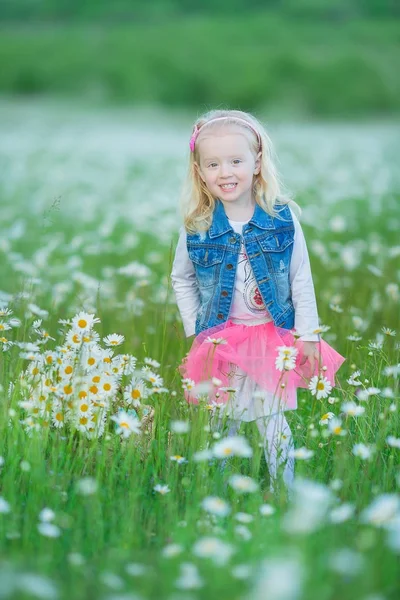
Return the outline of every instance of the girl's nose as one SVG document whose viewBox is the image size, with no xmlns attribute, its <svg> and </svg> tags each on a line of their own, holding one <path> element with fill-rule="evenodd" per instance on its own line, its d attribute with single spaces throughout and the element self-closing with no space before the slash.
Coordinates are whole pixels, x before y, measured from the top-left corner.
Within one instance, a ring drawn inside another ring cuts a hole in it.
<svg viewBox="0 0 400 600">
<path fill-rule="evenodd" d="M 220 175 L 223 176 L 229 176 L 231 173 L 231 168 L 229 164 L 222 164 L 220 170 Z"/>
</svg>

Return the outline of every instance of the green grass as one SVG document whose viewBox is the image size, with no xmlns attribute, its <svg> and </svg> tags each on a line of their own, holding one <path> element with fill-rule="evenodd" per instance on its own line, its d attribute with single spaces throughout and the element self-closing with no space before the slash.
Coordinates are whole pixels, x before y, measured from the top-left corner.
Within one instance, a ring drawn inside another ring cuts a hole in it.
<svg viewBox="0 0 400 600">
<path fill-rule="evenodd" d="M 0 91 L 4 93 L 23 94 L 65 95 L 87 99 L 92 102 L 135 104 L 150 104 L 172 107 L 190 107 L 200 111 L 212 106 L 226 106 L 248 110 L 267 110 L 279 113 L 334 117 L 399 114 L 400 85 L 398 76 L 399 40 L 397 22 L 387 20 L 365 20 L 308 22 L 301 19 L 285 19 L 273 13 L 265 12 L 236 17 L 182 17 L 161 23 L 153 23 L 93 25 L 14 25 L 3 28 L 0 38 L 0 59 L 3 65 L 0 76 Z"/>
</svg>

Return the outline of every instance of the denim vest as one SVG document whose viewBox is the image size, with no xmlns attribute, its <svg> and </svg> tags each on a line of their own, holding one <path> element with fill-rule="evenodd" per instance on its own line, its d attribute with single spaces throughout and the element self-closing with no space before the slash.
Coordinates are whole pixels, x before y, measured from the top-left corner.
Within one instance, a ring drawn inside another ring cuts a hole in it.
<svg viewBox="0 0 400 600">
<path fill-rule="evenodd" d="M 291 288 L 289 278 L 290 262 L 293 250 L 295 228 L 288 205 L 274 205 L 280 213 L 280 218 L 270 216 L 257 203 L 252 218 L 243 226 L 242 235 L 236 233 L 229 224 L 222 201 L 217 199 L 210 228 L 207 232 L 187 233 L 187 250 L 194 267 L 199 288 L 201 303 L 196 319 L 195 330 L 196 335 L 206 329 L 228 321 L 232 303 L 236 273 L 242 237 L 249 262 L 265 305 L 270 313 L 275 325 L 287 329 L 294 328 L 294 308 L 291 297 Z"/>
</svg>

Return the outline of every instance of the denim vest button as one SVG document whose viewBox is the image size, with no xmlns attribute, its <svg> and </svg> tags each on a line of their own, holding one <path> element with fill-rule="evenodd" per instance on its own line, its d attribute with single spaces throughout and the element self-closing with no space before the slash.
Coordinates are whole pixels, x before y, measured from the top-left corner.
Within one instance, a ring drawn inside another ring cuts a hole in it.
<svg viewBox="0 0 400 600">
<path fill-rule="evenodd" d="M 230 243 L 236 243 L 236 238 L 234 237 L 230 237 L 229 240 Z"/>
<path fill-rule="evenodd" d="M 226 266 L 227 269 L 230 270 L 234 267 L 233 266 L 231 263 L 228 263 Z"/>
<path fill-rule="evenodd" d="M 223 320 L 224 316 L 222 313 L 218 313 L 217 318 L 221 320 L 222 318 Z"/>
<path fill-rule="evenodd" d="M 224 290 L 221 292 L 221 296 L 225 297 L 228 296 L 228 291 Z"/>
</svg>

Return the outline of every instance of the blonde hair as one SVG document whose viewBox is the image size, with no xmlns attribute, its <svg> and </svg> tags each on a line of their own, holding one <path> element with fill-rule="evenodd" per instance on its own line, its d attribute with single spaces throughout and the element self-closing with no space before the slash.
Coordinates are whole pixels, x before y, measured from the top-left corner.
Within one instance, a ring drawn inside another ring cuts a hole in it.
<svg viewBox="0 0 400 600">
<path fill-rule="evenodd" d="M 256 157 L 261 149 L 261 166 L 259 173 L 255 177 L 253 188 L 256 203 L 269 214 L 275 217 L 279 217 L 279 211 L 274 210 L 274 205 L 290 205 L 297 217 L 302 213 L 299 205 L 282 190 L 283 186 L 274 163 L 274 152 L 272 143 L 263 125 L 251 114 L 238 110 L 221 110 L 217 109 L 209 111 L 197 119 L 193 127 L 199 129 L 198 138 L 201 138 L 202 127 L 207 124 L 207 132 L 225 125 L 235 125 L 242 128 L 249 142 L 250 148 Z M 195 144 L 194 152 L 190 152 L 188 169 L 180 198 L 180 208 L 185 229 L 189 233 L 195 233 L 199 231 L 207 231 L 211 225 L 216 201 L 207 188 L 196 168 L 195 163 L 199 164 L 199 154 L 198 145 Z M 243 123 L 243 119 L 259 133 L 261 148 L 257 137 L 253 131 Z M 226 117 L 225 121 L 221 120 L 208 124 L 212 119 Z"/>
</svg>

